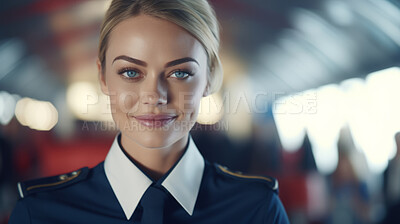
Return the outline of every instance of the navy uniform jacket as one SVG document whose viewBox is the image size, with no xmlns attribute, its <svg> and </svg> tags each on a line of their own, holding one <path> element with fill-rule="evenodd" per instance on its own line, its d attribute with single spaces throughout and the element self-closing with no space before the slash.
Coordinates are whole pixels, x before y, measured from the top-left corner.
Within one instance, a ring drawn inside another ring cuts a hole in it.
<svg viewBox="0 0 400 224">
<path fill-rule="evenodd" d="M 204 160 L 191 138 L 185 152 L 176 164 L 158 181 L 154 181 L 139 169 L 121 147 L 118 134 L 105 161 L 91 169 L 85 168 L 67 174 L 24 182 L 18 184 L 20 198 L 10 218 L 9 224 L 41 223 L 48 224 L 94 223 L 98 224 L 105 223 L 140 223 L 143 214 L 142 197 L 150 186 L 156 187 L 164 192 L 167 198 L 163 208 L 164 216 L 163 223 L 181 224 L 179 223 L 205 224 L 238 223 L 242 224 L 255 223 L 289 223 L 284 209 L 278 196 L 277 182 L 274 178 L 259 176 L 249 176 L 232 172 L 222 166 L 210 163 Z"/>
</svg>

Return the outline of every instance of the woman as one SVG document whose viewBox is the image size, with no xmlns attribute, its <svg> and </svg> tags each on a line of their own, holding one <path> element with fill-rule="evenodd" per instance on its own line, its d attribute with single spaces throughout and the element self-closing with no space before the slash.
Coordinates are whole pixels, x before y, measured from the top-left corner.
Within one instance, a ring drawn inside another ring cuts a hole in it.
<svg viewBox="0 0 400 224">
<path fill-rule="evenodd" d="M 113 0 L 107 12 L 101 30 L 98 61 L 99 77 L 102 91 L 109 96 L 113 118 L 120 131 L 115 140 L 104 162 L 91 169 L 85 168 L 60 176 L 25 182 L 18 185 L 21 197 L 10 219 L 10 223 L 192 223 L 288 223 L 286 214 L 277 195 L 277 184 L 273 178 L 249 176 L 234 173 L 221 166 L 211 164 L 203 159 L 188 133 L 196 121 L 201 98 L 217 91 L 221 83 L 222 71 L 218 55 L 219 39 L 218 26 L 214 12 L 206 0 Z"/>
</svg>

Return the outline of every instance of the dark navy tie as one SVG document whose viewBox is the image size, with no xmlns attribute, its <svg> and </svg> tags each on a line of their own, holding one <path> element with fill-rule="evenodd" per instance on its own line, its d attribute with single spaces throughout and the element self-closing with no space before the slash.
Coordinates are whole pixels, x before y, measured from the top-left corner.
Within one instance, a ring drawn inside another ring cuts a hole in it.
<svg viewBox="0 0 400 224">
<path fill-rule="evenodd" d="M 142 197 L 141 202 L 141 204 L 143 208 L 143 212 L 141 222 L 143 224 L 162 224 L 163 222 L 164 210 L 165 203 L 168 197 L 167 192 L 166 192 L 162 189 L 158 187 L 152 186 L 150 186 L 146 191 Z"/>
</svg>

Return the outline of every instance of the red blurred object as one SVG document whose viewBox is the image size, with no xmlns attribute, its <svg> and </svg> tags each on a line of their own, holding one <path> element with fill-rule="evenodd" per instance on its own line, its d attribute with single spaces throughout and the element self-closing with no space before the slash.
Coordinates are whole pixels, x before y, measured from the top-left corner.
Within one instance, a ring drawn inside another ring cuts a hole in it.
<svg viewBox="0 0 400 224">
<path fill-rule="evenodd" d="M 302 169 L 302 161 L 304 157 L 305 152 L 302 146 L 299 150 L 292 152 L 288 152 L 282 149 L 282 161 L 284 169 L 282 174 L 279 177 L 279 183 L 280 197 L 288 213 L 291 213 L 292 211 L 299 212 L 306 214 L 309 201 L 307 185 L 307 172 Z"/>
<path fill-rule="evenodd" d="M 103 138 L 97 139 L 78 139 L 71 142 L 61 143 L 50 141 L 38 141 L 38 157 L 39 169 L 42 176 L 50 176 L 68 172 L 84 167 L 93 167 L 104 160 L 112 143 L 113 138 Z"/>
<path fill-rule="evenodd" d="M 14 167 L 15 169 L 18 174 L 22 175 L 22 179 L 26 177 L 23 175 L 28 175 L 26 176 L 32 175 L 32 168 L 34 164 L 34 156 L 33 154 L 34 150 L 31 150 L 27 145 L 23 145 L 15 149 L 14 161 L 13 159 Z"/>
<path fill-rule="evenodd" d="M 279 191 L 280 191 L 279 195 L 285 207 L 288 211 L 299 210 L 307 211 L 308 203 L 307 183 L 306 176 L 302 174 L 290 174 L 292 175 L 287 175 L 279 177 Z"/>
</svg>

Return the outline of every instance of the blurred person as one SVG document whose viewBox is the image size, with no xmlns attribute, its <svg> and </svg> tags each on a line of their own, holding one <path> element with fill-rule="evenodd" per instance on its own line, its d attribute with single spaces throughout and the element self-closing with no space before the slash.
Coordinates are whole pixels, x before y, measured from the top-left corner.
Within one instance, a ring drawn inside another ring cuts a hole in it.
<svg viewBox="0 0 400 224">
<path fill-rule="evenodd" d="M 385 183 L 384 181 L 385 202 L 387 206 L 388 207 L 392 206 L 397 203 L 400 199 L 400 132 L 399 132 L 395 134 L 396 148 L 396 153 L 395 157 L 391 160 L 389 162 L 387 169 L 385 170 L 384 177 Z"/>
<path fill-rule="evenodd" d="M 0 125 L 0 195 L 0 223 L 3 224 L 7 223 L 12 210 L 15 205 L 15 200 L 18 196 L 17 190 L 15 186 L 18 181 L 32 175 L 36 175 L 38 171 L 38 162 L 37 158 L 38 154 L 37 147 L 32 142 L 32 136 L 27 134 L 26 129 L 19 125 L 16 119 L 12 119 L 7 125 L 3 126 Z"/>
<path fill-rule="evenodd" d="M 328 218 L 328 222 L 334 224 L 353 224 L 370 223 L 370 198 L 368 188 L 366 183 L 358 174 L 351 158 L 351 155 L 355 149 L 355 147 L 348 129 L 342 129 L 340 135 L 338 145 L 338 151 L 339 155 L 337 167 L 331 177 L 331 190 L 330 217 Z M 358 157 L 357 159 L 363 159 Z"/>
<path fill-rule="evenodd" d="M 386 216 L 383 223 L 398 223 L 400 220 L 400 132 L 395 133 L 396 150 L 396 154 L 394 158 L 390 160 L 387 168 L 384 173 L 384 189 L 383 191 L 385 200 L 385 204 L 387 212 Z"/>
<path fill-rule="evenodd" d="M 311 223 L 322 223 L 324 220 L 328 212 L 328 191 L 325 177 L 320 173 L 318 172 L 314 156 L 312 152 L 312 146 L 307 133 L 304 138 L 303 143 L 300 148 L 293 152 L 282 150 L 283 154 L 281 163 L 283 168 L 279 177 L 280 181 L 280 191 L 282 195 L 281 199 L 284 204 L 290 220 L 292 224 Z M 291 186 L 296 186 L 295 189 Z"/>
<path fill-rule="evenodd" d="M 204 161 L 189 133 L 197 118 L 201 98 L 217 91 L 222 79 L 222 69 L 218 55 L 219 41 L 218 24 L 213 10 L 206 0 L 113 0 L 107 12 L 101 28 L 98 61 L 99 76 L 102 92 L 109 96 L 113 119 L 120 131 L 116 137 L 104 162 L 91 169 L 83 168 L 67 174 L 18 183 L 20 198 L 10 218 L 10 224 L 37 223 L 189 223 L 288 223 L 288 219 L 277 193 L 277 181 L 270 177 L 245 175 L 233 172 L 224 167 Z"/>
</svg>

